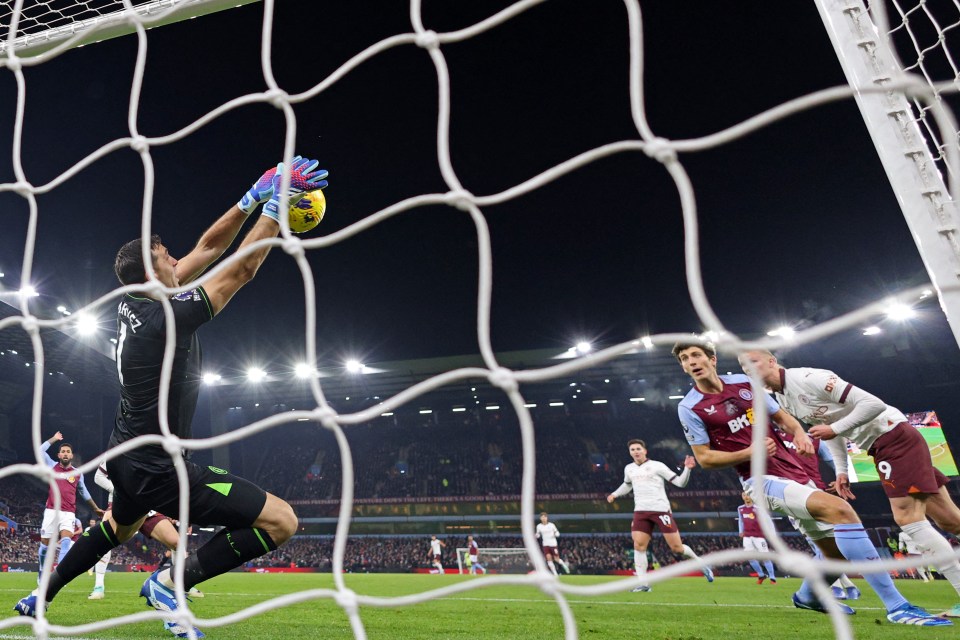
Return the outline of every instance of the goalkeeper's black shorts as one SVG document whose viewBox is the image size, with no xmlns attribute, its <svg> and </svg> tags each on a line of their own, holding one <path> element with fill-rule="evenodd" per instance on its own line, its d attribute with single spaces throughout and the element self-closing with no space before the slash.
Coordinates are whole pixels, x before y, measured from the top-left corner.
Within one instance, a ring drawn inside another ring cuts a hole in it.
<svg viewBox="0 0 960 640">
<path fill-rule="evenodd" d="M 266 492 L 251 482 L 216 467 L 197 465 L 185 459 L 189 489 L 189 523 L 205 526 L 219 525 L 232 529 L 249 527 L 256 521 L 266 501 Z M 107 472 L 114 485 L 112 517 L 120 525 L 131 525 L 153 510 L 173 518 L 179 518 L 179 482 L 172 461 L 145 462 L 122 455 L 107 462 Z"/>
</svg>

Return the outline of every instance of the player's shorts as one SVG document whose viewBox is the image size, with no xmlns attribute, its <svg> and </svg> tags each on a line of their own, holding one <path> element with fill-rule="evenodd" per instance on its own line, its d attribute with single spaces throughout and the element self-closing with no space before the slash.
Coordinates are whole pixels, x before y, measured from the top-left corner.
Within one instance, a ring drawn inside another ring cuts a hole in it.
<svg viewBox="0 0 960 640">
<path fill-rule="evenodd" d="M 558 557 L 558 547 L 554 546 L 542 546 L 542 550 L 545 556 L 549 555 L 553 557 Z"/>
<path fill-rule="evenodd" d="M 437 563 L 440 563 L 441 561 L 441 554 L 433 554 L 433 561 Z"/>
<path fill-rule="evenodd" d="M 60 531 L 68 531 L 72 535 L 74 531 L 75 513 L 60 510 L 59 517 L 55 509 L 45 508 L 41 529 L 41 538 L 48 539 L 58 539 Z"/>
<path fill-rule="evenodd" d="M 743 539 L 743 548 L 746 550 L 754 550 L 762 552 L 768 552 L 769 550 L 767 541 L 762 537 L 745 536 Z"/>
<path fill-rule="evenodd" d="M 185 460 L 189 490 L 190 521 L 201 526 L 221 525 L 228 528 L 245 528 L 251 526 L 259 516 L 266 501 L 266 492 L 247 480 L 215 467 L 200 466 Z M 147 515 L 150 509 L 163 513 L 179 513 L 179 484 L 176 472 L 171 462 L 143 462 L 122 455 L 107 461 L 108 473 L 115 486 L 113 509 L 113 520 L 122 525 L 130 525 Z"/>
<path fill-rule="evenodd" d="M 469 555 L 470 560 L 471 564 L 477 564 L 478 562 L 478 555 Z"/>
<path fill-rule="evenodd" d="M 635 511 L 631 527 L 631 532 L 643 532 L 649 535 L 652 535 L 654 524 L 658 527 L 663 534 L 674 533 L 679 531 L 671 512 L 643 511 Z"/>
<path fill-rule="evenodd" d="M 919 494 L 937 494 L 940 488 L 950 482 L 945 475 L 933 466 L 932 459 L 926 442 L 918 430 L 903 422 L 875 440 L 868 452 L 873 458 L 884 491 L 889 498 L 904 497 Z"/>
<path fill-rule="evenodd" d="M 744 482 L 744 489 L 755 502 L 763 498 L 768 509 L 791 517 L 791 522 L 799 532 L 813 540 L 831 536 L 834 528 L 832 524 L 818 522 L 807 510 L 806 503 L 810 496 L 818 490 L 812 480 L 805 485 L 796 481 L 772 475 L 764 475 L 759 490 L 753 477 Z"/>
<path fill-rule="evenodd" d="M 155 527 L 161 522 L 167 520 L 173 521 L 171 519 L 161 513 L 153 511 L 149 512 L 143 524 L 139 530 L 145 537 L 150 538 Z"/>
</svg>

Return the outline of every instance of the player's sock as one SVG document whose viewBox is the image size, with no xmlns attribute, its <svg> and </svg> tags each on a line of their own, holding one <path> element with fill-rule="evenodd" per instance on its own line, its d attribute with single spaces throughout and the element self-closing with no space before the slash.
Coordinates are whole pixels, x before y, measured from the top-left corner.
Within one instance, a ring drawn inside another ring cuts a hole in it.
<svg viewBox="0 0 960 640">
<path fill-rule="evenodd" d="M 558 573 L 555 564 L 552 560 L 548 560 L 547 564 L 550 570 L 554 575 L 558 575 Z"/>
<path fill-rule="evenodd" d="M 100 558 L 106 554 L 119 543 L 115 533 L 105 522 L 101 522 L 96 526 L 92 527 L 83 533 L 79 539 L 73 546 L 72 553 L 64 557 L 52 574 L 46 598 L 50 602 L 64 586 L 98 562 Z"/>
<path fill-rule="evenodd" d="M 559 563 L 566 573 L 570 573 L 569 565 L 566 562 L 559 558 L 557 558 L 557 562 Z"/>
<path fill-rule="evenodd" d="M 760 563 L 756 560 L 749 560 L 750 565 L 756 573 L 758 577 L 766 577 L 761 567 Z"/>
<path fill-rule="evenodd" d="M 39 561 L 38 570 L 38 578 L 41 573 L 43 569 L 44 564 L 46 555 L 48 550 L 48 545 L 40 543 L 38 551 L 38 557 Z"/>
<path fill-rule="evenodd" d="M 68 538 L 65 538 L 60 540 L 59 544 L 58 563 L 62 562 L 67 553 L 74 544 L 72 540 Z"/>
<path fill-rule="evenodd" d="M 266 532 L 258 528 L 232 529 L 230 532 L 224 528 L 209 541 L 186 559 L 184 567 L 184 589 L 188 590 L 195 585 L 208 579 L 222 574 L 248 561 L 275 550 L 277 546 Z"/>
<path fill-rule="evenodd" d="M 841 587 L 845 589 L 848 588 L 856 586 L 849 578 L 846 574 L 841 574 L 840 576 L 834 584 Z"/>
<path fill-rule="evenodd" d="M 901 526 L 902 530 L 910 536 L 920 549 L 924 551 L 924 555 L 931 554 L 943 555 L 935 561 L 934 565 L 939 573 L 945 577 L 960 595 L 960 565 L 953 553 L 950 543 L 931 526 L 930 522 L 925 519 L 920 521 Z"/>
<path fill-rule="evenodd" d="M 863 560 L 879 560 L 879 555 L 865 532 L 862 524 L 858 523 L 839 524 L 834 527 L 834 533 L 837 546 L 845 558 L 850 561 Z M 888 612 L 894 611 L 909 603 L 896 588 L 889 573 L 885 572 L 864 574 L 864 578 L 882 600 Z"/>
<path fill-rule="evenodd" d="M 764 561 L 764 566 L 766 570 L 767 575 L 771 580 L 775 581 L 776 579 L 775 571 L 773 562 L 768 560 L 769 561 Z"/>
<path fill-rule="evenodd" d="M 646 575 L 647 563 L 646 553 L 643 551 L 634 550 L 635 573 L 638 578 L 642 578 Z"/>
<path fill-rule="evenodd" d="M 95 564 L 95 588 L 104 588 L 104 584 L 105 576 L 112 552 L 108 552 Z"/>
</svg>

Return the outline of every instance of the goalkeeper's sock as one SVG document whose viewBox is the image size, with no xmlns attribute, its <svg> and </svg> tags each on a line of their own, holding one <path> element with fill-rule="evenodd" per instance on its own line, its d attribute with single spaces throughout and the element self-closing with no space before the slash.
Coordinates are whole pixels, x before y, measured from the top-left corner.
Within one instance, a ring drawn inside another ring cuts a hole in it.
<svg viewBox="0 0 960 640">
<path fill-rule="evenodd" d="M 861 522 L 835 525 L 834 533 L 837 546 L 845 558 L 850 561 L 865 560 L 879 560 L 879 555 L 866 533 Z M 864 574 L 864 578 L 870 585 L 883 602 L 888 612 L 894 611 L 909 603 L 896 588 L 889 573 L 883 572 Z"/>
<path fill-rule="evenodd" d="M 184 564 L 184 589 L 188 590 L 195 585 L 208 579 L 222 574 L 248 561 L 275 550 L 277 546 L 266 532 L 258 528 L 246 528 L 230 530 L 222 529 L 208 542 L 187 558 Z"/>
<path fill-rule="evenodd" d="M 772 561 L 764 561 L 764 566 L 766 570 L 767 576 L 769 578 L 772 580 L 776 580 L 774 565 Z"/>
<path fill-rule="evenodd" d="M 68 538 L 64 538 L 59 541 L 58 563 L 63 562 L 64 558 L 69 550 L 74 544 L 72 540 Z"/>
<path fill-rule="evenodd" d="M 934 564 L 938 572 L 945 577 L 960 595 L 960 565 L 954 555 L 950 543 L 931 526 L 930 522 L 925 519 L 920 521 L 904 525 L 900 528 L 911 537 L 920 549 L 924 551 L 924 555 L 931 554 L 941 555 Z M 921 566 L 919 569 L 921 577 L 923 575 Z"/>
<path fill-rule="evenodd" d="M 750 560 L 749 563 L 751 567 L 756 573 L 758 577 L 766 577 L 763 571 L 759 562 L 755 560 Z"/>
<path fill-rule="evenodd" d="M 555 564 L 552 560 L 546 562 L 550 570 L 554 575 L 558 575 L 558 573 Z"/>
<path fill-rule="evenodd" d="M 119 544 L 116 534 L 106 522 L 101 521 L 97 526 L 92 527 L 83 533 L 77 542 L 73 545 L 72 552 L 64 557 L 52 574 L 46 597 L 47 601 L 51 601 L 64 586 L 96 564 L 102 557 Z"/>
<path fill-rule="evenodd" d="M 645 576 L 647 568 L 647 562 L 646 553 L 643 551 L 634 550 L 635 573 L 638 578 L 642 578 Z"/>
</svg>

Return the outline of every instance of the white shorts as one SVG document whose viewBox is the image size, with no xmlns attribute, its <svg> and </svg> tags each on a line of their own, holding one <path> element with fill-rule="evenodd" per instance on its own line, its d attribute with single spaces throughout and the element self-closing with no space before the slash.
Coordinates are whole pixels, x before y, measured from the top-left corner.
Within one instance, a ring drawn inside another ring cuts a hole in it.
<svg viewBox="0 0 960 640">
<path fill-rule="evenodd" d="M 791 522 L 800 533 L 813 540 L 817 540 L 833 535 L 834 525 L 820 522 L 812 517 L 806 507 L 806 502 L 814 492 L 819 491 L 811 480 L 805 486 L 793 480 L 771 475 L 764 475 L 762 481 L 761 497 L 770 511 L 775 511 L 791 517 Z M 745 491 L 756 501 L 756 489 L 753 478 L 744 482 Z"/>
<path fill-rule="evenodd" d="M 41 538 L 48 539 L 59 539 L 59 531 L 68 531 L 72 536 L 74 529 L 75 513 L 71 512 L 61 511 L 58 518 L 56 510 L 48 508 L 44 510 L 44 514 L 41 529 Z"/>
<path fill-rule="evenodd" d="M 762 537 L 743 537 L 743 548 L 747 550 L 754 550 L 762 552 L 768 552 L 769 550 L 767 541 Z"/>
<path fill-rule="evenodd" d="M 470 558 L 471 564 L 477 564 L 478 562 L 478 555 L 470 555 Z"/>
</svg>

